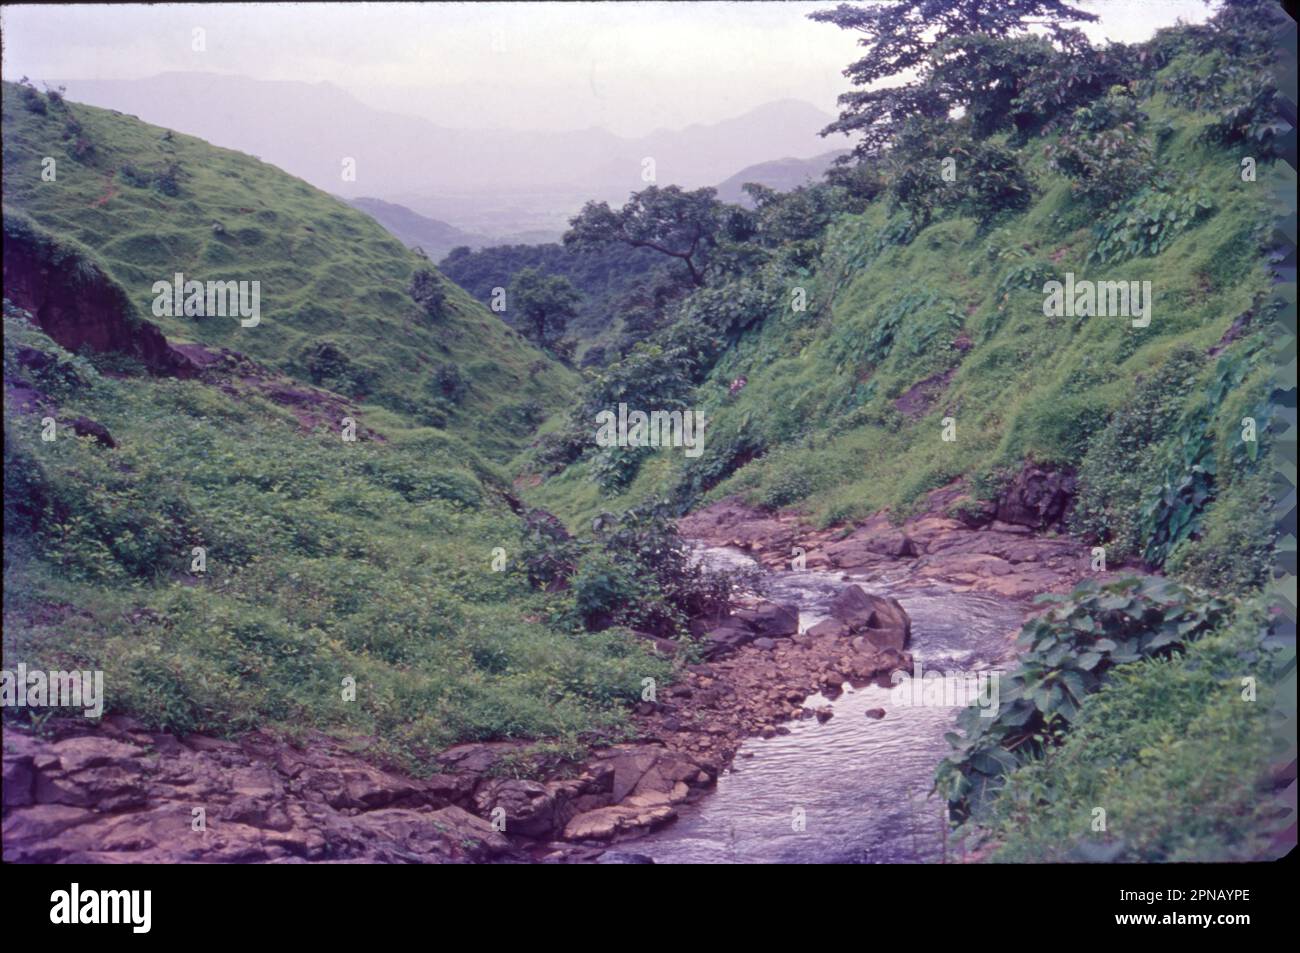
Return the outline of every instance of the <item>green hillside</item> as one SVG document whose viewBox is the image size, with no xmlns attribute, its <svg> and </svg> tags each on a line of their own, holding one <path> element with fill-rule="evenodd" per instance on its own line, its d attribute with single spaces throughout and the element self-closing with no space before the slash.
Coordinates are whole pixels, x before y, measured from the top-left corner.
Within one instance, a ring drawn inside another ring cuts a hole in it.
<svg viewBox="0 0 1300 953">
<path fill-rule="evenodd" d="M 575 639 L 572 622 L 551 621 L 522 564 L 523 525 L 511 508 L 503 459 L 566 394 L 574 375 L 524 343 L 466 294 L 440 279 L 446 301 L 435 316 L 422 312 L 406 290 L 422 262 L 360 213 L 257 160 L 115 114 L 4 85 L 6 287 L 31 288 L 34 268 L 53 277 L 86 323 L 97 322 L 115 336 L 106 347 L 69 352 L 41 329 L 38 315 L 5 301 L 5 656 L 39 669 L 103 669 L 107 712 L 129 714 L 153 728 L 232 735 L 255 728 L 290 735 L 321 728 L 420 773 L 446 745 L 473 739 L 542 738 L 566 751 L 598 737 L 623 737 L 626 711 L 647 675 L 666 678 L 665 666 L 619 629 Z M 179 270 L 198 278 L 259 279 L 265 288 L 261 323 L 245 329 L 234 318 L 152 318 L 150 285 Z M 236 350 L 257 364 L 227 355 L 196 377 L 150 373 L 131 347 L 144 319 L 157 322 L 173 345 L 187 341 Z M 341 439 L 343 414 L 356 414 L 358 441 Z M 56 181 L 41 181 L 41 158 L 57 157 Z M 4 717 L 39 722 L 45 715 L 6 708 Z"/>
<path fill-rule="evenodd" d="M 960 477 L 988 498 L 1026 461 L 1080 470 L 1083 480 L 1077 529 L 1111 541 L 1111 560 L 1135 562 L 1145 547 L 1141 512 L 1164 482 L 1179 483 L 1184 445 L 1194 438 L 1211 441 L 1219 482 L 1199 538 L 1184 538 L 1175 559 L 1209 582 L 1260 583 L 1270 559 L 1262 550 L 1231 554 L 1222 546 L 1226 534 L 1266 539 L 1269 468 L 1242 448 L 1239 420 L 1250 414 L 1265 422 L 1274 366 L 1269 346 L 1278 306 L 1264 302 L 1273 287 L 1268 258 L 1273 216 L 1295 179 L 1287 164 L 1260 158 L 1255 181 L 1242 181 L 1241 159 L 1261 152 L 1250 143 L 1224 143 L 1206 135 L 1219 116 L 1172 101 L 1170 83 L 1213 62 L 1178 31 L 1166 31 L 1157 70 L 1146 70 L 1100 106 L 1139 114 L 1137 133 L 1152 142 L 1150 181 L 1134 177 L 1124 200 L 1099 210 L 1046 157 L 1068 129 L 1069 113 L 1030 139 L 999 132 L 984 141 L 1018 162 L 1029 185 L 1024 209 L 997 212 L 988 222 L 937 208 L 927 223 L 883 192 L 860 212 L 842 211 L 818 237 L 812 257 L 806 243 L 785 242 L 765 252 L 761 265 L 691 297 L 674 327 L 620 365 L 595 376 L 581 415 L 626 384 L 626 399 L 675 400 L 703 410 L 709 422 L 703 456 L 692 461 L 679 451 L 623 451 L 621 467 L 592 449 L 531 492 L 530 500 L 576 518 L 661 495 L 693 507 L 735 493 L 771 509 L 795 507 L 821 526 L 844 523 L 886 508 L 904 516 L 930 491 Z M 1151 281 L 1150 325 L 1137 329 L 1126 317 L 1045 317 L 1043 286 L 1071 271 L 1079 281 Z M 687 321 L 728 345 L 694 349 L 707 371 L 694 386 L 677 370 Z M 525 459 L 543 473 L 564 453 L 558 436 Z M 578 440 L 589 425 L 575 417 L 569 424 Z M 941 438 L 948 417 L 955 422 L 955 440 Z M 806 311 L 791 307 L 797 291 L 807 299 Z M 908 161 L 941 160 L 933 149 Z"/>
<path fill-rule="evenodd" d="M 366 421 L 379 429 L 405 419 L 469 436 L 477 452 L 500 457 L 516 446 L 572 384 L 572 374 L 540 355 L 455 285 L 442 283 L 447 302 L 438 320 L 421 313 L 407 292 L 415 271 L 434 268 L 402 245 L 369 216 L 259 160 L 110 111 L 52 98 L 31 109 L 16 84 L 3 84 L 5 204 L 62 238 L 88 247 L 127 294 L 141 316 L 158 324 L 169 340 L 230 348 L 303 379 L 315 379 L 376 409 Z M 188 280 L 260 280 L 262 317 L 257 327 L 241 327 L 237 319 L 152 316 L 153 283 L 171 280 L 177 271 Z M 448 402 L 437 380 L 440 368 L 454 365 L 467 385 L 455 405 Z M 43 158 L 55 158 L 55 182 L 42 181 Z"/>
<path fill-rule="evenodd" d="M 692 264 L 706 279 L 676 307 L 672 321 L 615 364 L 592 371 L 574 411 L 553 421 L 519 463 L 539 477 L 526 498 L 579 523 L 599 512 L 665 498 L 683 512 L 735 494 L 764 509 L 797 513 L 819 527 L 848 526 L 882 509 L 898 520 L 923 511 L 929 491 L 957 482 L 965 491 L 945 514 L 982 526 L 1027 464 L 1066 476 L 1074 492 L 1065 528 L 1133 577 L 1108 589 L 1085 585 L 1024 630 L 1000 717 L 968 710 L 935 780 L 961 836 L 974 829 L 1011 860 L 1199 860 L 1262 857 L 1287 812 L 1266 799 L 1293 753 L 1278 727 L 1294 720 L 1294 641 L 1270 637 L 1269 606 L 1293 615 L 1293 599 L 1273 579 L 1294 490 L 1282 477 L 1282 445 L 1294 450 L 1294 299 L 1278 295 L 1275 265 L 1287 257 L 1278 217 L 1294 229 L 1296 179 L 1275 52 L 1295 37 L 1269 2 L 1230 2 L 1206 25 L 1169 28 L 1139 46 L 1055 45 L 1031 35 L 952 35 L 918 64 L 916 79 L 882 112 L 866 130 L 889 144 L 821 185 L 763 199 L 752 215 L 715 203 L 707 249 Z M 702 454 L 694 460 L 678 449 L 593 447 L 595 414 L 623 403 L 640 410 L 700 409 L 708 421 Z M 1150 282 L 1149 313 L 1069 313 L 1049 306 L 1049 282 Z M 595 208 L 575 222 L 570 238 L 628 241 L 617 213 Z M 1135 821 L 1120 835 L 1093 836 L 1088 813 L 1098 804 Z M 647 221 L 672 221 L 689 200 L 646 190 Z M 1260 695 L 1243 705 L 1239 671 L 1259 679 Z M 853 27 L 856 7 L 823 14 Z M 711 197 L 695 196 L 691 213 L 700 222 Z M 676 236 L 667 226 L 653 237 L 670 250 Z"/>
</svg>

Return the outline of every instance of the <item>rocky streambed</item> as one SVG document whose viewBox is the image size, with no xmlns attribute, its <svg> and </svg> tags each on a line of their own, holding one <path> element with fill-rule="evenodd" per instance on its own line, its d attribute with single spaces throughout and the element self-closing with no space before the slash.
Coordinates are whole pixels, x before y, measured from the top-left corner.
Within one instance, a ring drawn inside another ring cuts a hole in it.
<svg viewBox="0 0 1300 953">
<path fill-rule="evenodd" d="M 1003 665 L 1032 594 L 1067 587 L 1089 570 L 1085 547 L 1071 539 L 1041 535 L 1044 507 L 1025 503 L 963 521 L 947 517 L 956 491 L 934 493 L 928 513 L 897 527 L 880 517 L 847 529 L 814 532 L 792 517 L 775 518 L 727 500 L 683 520 L 683 528 L 713 561 L 752 561 L 770 568 L 754 597 L 729 618 L 700 626 L 707 656 L 635 709 L 639 741 L 598 750 L 582 765 L 543 764 L 524 742 L 467 743 L 439 754 L 433 776 L 414 780 L 368 762 L 363 748 L 318 736 L 296 746 L 254 733 L 236 742 L 149 732 L 127 717 L 110 717 L 94 728 L 79 719 L 51 723 L 44 734 L 4 731 L 4 860 L 23 862 L 329 862 L 928 861 L 943 856 L 941 805 L 924 797 L 956 710 L 896 706 L 890 700 L 888 675 L 914 664 L 971 671 Z M 675 644 L 654 640 L 658 651 L 675 652 Z M 1049 485 L 1045 507 L 1050 520 L 1054 491 Z"/>
<path fill-rule="evenodd" d="M 928 796 L 936 764 L 951 750 L 943 736 L 954 727 L 958 709 L 899 705 L 887 677 L 861 678 L 821 677 L 817 692 L 797 704 L 815 717 L 800 717 L 742 742 L 730 767 L 720 774 L 714 794 L 682 807 L 677 821 L 628 846 L 659 863 L 933 862 L 957 856 L 957 847 L 946 843 L 942 800 Z M 914 661 L 927 671 L 971 673 L 1005 668 L 1013 655 L 1010 639 L 1024 617 L 1024 606 L 985 594 L 955 591 L 945 585 L 911 586 L 904 574 L 893 579 L 877 576 L 869 582 L 876 598 L 896 599 L 911 620 L 905 670 L 914 671 Z M 777 571 L 764 579 L 764 588 L 776 598 L 799 602 L 801 632 L 817 641 L 834 640 L 844 622 L 832 615 L 856 585 L 837 571 Z M 714 551 L 714 558 L 736 558 Z"/>
</svg>

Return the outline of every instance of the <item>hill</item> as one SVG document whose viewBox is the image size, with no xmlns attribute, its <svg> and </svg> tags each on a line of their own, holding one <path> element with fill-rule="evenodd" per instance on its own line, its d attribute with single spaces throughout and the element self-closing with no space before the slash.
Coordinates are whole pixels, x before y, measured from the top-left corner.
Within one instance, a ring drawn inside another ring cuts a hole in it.
<svg viewBox="0 0 1300 953">
<path fill-rule="evenodd" d="M 1023 629 L 1019 662 L 1004 676 L 1006 709 L 991 720 L 968 708 L 935 779 L 955 822 L 1001 857 L 1019 860 L 1199 860 L 1266 856 L 1287 838 L 1276 777 L 1295 749 L 1268 721 L 1288 719 L 1288 635 L 1263 623 L 1269 611 L 1294 612 L 1272 577 L 1290 522 L 1292 478 L 1274 477 L 1294 433 L 1294 372 L 1279 343 L 1293 334 L 1294 302 L 1274 292 L 1289 254 L 1276 223 L 1295 221 L 1295 154 L 1283 103 L 1295 97 L 1273 65 L 1295 32 L 1267 2 L 1226 5 L 1208 25 L 1174 27 L 1135 47 L 1059 49 L 1034 36 L 954 38 L 963 55 L 935 59 L 904 94 L 885 148 L 829 183 L 767 198 L 749 218 L 696 201 L 692 221 L 712 230 L 713 246 L 693 245 L 700 284 L 674 306 L 669 323 L 617 363 L 592 372 L 570 415 L 555 421 L 521 463 L 537 475 L 526 498 L 575 522 L 661 498 L 684 512 L 716 513 L 719 544 L 740 537 L 783 562 L 815 545 L 853 544 L 924 567 L 933 562 L 900 527 L 1001 527 L 1012 532 L 1069 533 L 1093 552 L 1093 572 L 1123 573 L 1125 581 L 1089 580 Z M 707 421 L 702 448 L 592 445 L 586 434 L 600 412 L 618 413 L 695 410 Z M 1247 659 L 1270 703 L 1245 710 L 1222 658 Z M 971 554 L 963 584 L 1015 568 L 1003 552 Z M 622 220 L 600 209 L 584 223 L 587 240 L 625 241 Z M 1126 822 L 1096 836 L 1081 822 L 1097 804 L 1124 804 Z M 1235 768 L 1206 773 L 1215 750 L 1232 750 Z M 1063 73 L 1090 78 L 1061 88 Z"/>
<path fill-rule="evenodd" d="M 120 115 L 4 84 L 5 657 L 38 669 L 82 668 L 104 672 L 104 714 L 128 715 L 145 730 L 236 736 L 251 730 L 303 741 L 319 730 L 417 775 L 433 771 L 433 754 L 460 740 L 543 738 L 555 751 L 579 751 L 594 738 L 621 737 L 644 676 L 666 677 L 666 668 L 620 629 L 580 641 L 545 613 L 521 561 L 524 532 L 501 460 L 571 388 L 574 375 L 532 349 L 363 214 L 265 163 Z M 190 278 L 261 281 L 261 320 L 156 316 L 151 285 L 180 271 Z M 47 712 L 5 707 L 6 724 L 40 725 Z M 54 178 L 42 180 L 45 156 L 55 158 Z"/>
<path fill-rule="evenodd" d="M 370 107 L 333 84 L 262 80 L 214 73 L 170 73 L 138 80 L 59 79 L 73 99 L 133 114 L 144 120 L 201 137 L 215 144 L 255 154 L 320 188 L 349 197 L 376 196 L 425 211 L 401 195 L 476 193 L 486 202 L 511 191 L 579 192 L 585 197 L 620 198 L 641 184 L 643 157 L 655 157 L 659 180 L 694 187 L 716 183 L 735 170 L 775 155 L 811 156 L 826 150 L 826 143 L 816 135 L 832 118 L 809 104 L 796 101 L 771 102 L 729 120 L 625 139 L 599 128 L 558 132 L 453 129 L 439 126 L 422 118 Z M 340 177 L 340 156 L 356 158 L 357 178 L 351 182 Z M 434 189 L 427 171 L 439 169 Z M 444 216 L 462 225 L 467 219 Z"/>
<path fill-rule="evenodd" d="M 349 205 L 369 215 L 381 224 L 384 228 L 410 248 L 423 250 L 433 261 L 440 259 L 457 246 L 468 246 L 479 247 L 491 242 L 484 236 L 471 234 L 445 222 L 424 216 L 400 205 L 374 198 L 363 197 L 346 200 Z"/>
<path fill-rule="evenodd" d="M 74 104 L 37 112 L 22 107 L 17 87 L 4 85 L 4 163 L 9 179 L 4 192 L 7 209 L 23 213 L 39 226 L 89 249 L 125 292 L 137 314 L 150 318 L 169 339 L 234 350 L 302 379 L 329 384 L 359 402 L 455 433 L 473 433 L 480 452 L 506 453 L 531 430 L 529 418 L 554 405 L 570 379 L 564 369 L 542 357 L 460 289 L 444 282 L 445 308 L 437 320 L 422 312 L 408 293 L 415 272 L 432 267 L 403 246 L 370 217 L 256 159 L 105 110 Z M 171 282 L 177 271 L 194 280 L 260 281 L 262 321 L 254 328 L 229 319 L 154 316 L 155 281 Z M 468 384 L 458 406 L 449 406 L 434 379 L 443 365 L 457 366 Z M 56 181 L 41 181 L 43 157 L 56 157 Z"/>
<path fill-rule="evenodd" d="M 741 204 L 752 207 L 752 201 L 742 189 L 745 183 L 757 183 L 781 192 L 789 191 L 799 187 L 817 182 L 836 159 L 847 154 L 849 150 L 833 150 L 807 159 L 785 158 L 759 163 L 745 168 L 718 184 L 718 197 L 721 201 Z"/>
</svg>

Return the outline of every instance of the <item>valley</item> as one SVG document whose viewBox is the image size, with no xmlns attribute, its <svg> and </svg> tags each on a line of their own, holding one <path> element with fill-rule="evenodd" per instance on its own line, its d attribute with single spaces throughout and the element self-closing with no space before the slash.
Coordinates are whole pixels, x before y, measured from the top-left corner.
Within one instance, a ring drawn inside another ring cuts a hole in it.
<svg viewBox="0 0 1300 953">
<path fill-rule="evenodd" d="M 368 105 L 339 86 L 193 71 L 136 79 L 3 83 L 5 492 L 4 672 L 85 674 L 97 717 L 5 695 L 3 857 L 15 863 L 1170 863 L 1271 861 L 1294 846 L 1294 277 L 1295 153 L 1278 69 L 1294 29 L 1267 0 L 1230 0 L 1202 22 L 1152 26 L 1139 41 L 1105 44 L 1070 29 L 1097 17 L 1047 0 L 1015 8 L 943 3 L 922 37 L 903 0 L 887 0 L 869 24 L 848 4 L 808 18 L 858 44 L 838 119 L 797 98 L 650 135 L 453 129 Z"/>
</svg>

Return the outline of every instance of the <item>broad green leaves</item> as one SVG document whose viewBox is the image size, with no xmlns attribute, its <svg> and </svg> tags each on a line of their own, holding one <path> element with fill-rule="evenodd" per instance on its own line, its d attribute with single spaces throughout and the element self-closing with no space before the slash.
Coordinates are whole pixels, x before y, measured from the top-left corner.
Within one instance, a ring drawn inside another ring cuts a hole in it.
<svg viewBox="0 0 1300 953">
<path fill-rule="evenodd" d="M 1009 771 L 1041 756 L 1048 747 L 1057 743 L 1078 717 L 1087 696 L 1099 689 L 1110 668 L 1148 657 L 1164 655 L 1224 623 L 1230 608 L 1227 602 L 1203 596 L 1161 577 L 1133 577 L 1103 586 L 1088 581 L 1066 599 L 1051 596 L 1040 601 L 1053 607 L 1025 625 L 1016 643 L 1023 649 L 1018 670 L 1002 680 L 1001 709 L 994 718 L 984 718 L 976 706 L 964 710 L 957 721 L 965 736 L 947 735 L 955 750 L 936 770 L 935 788 L 947 797 L 951 816 L 961 821 L 978 810 L 986 795 L 996 791 Z"/>
</svg>

